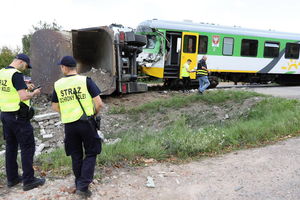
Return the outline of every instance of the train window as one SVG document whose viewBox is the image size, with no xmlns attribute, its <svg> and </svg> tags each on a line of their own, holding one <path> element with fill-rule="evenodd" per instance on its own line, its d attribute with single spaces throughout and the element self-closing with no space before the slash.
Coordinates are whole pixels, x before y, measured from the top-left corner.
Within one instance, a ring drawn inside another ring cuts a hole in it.
<svg viewBox="0 0 300 200">
<path fill-rule="evenodd" d="M 229 56 L 233 55 L 234 39 L 232 38 L 225 37 L 223 41 L 223 55 L 227 55 Z"/>
<path fill-rule="evenodd" d="M 280 44 L 279 42 L 265 42 L 264 49 L 264 57 L 267 58 L 272 58 L 277 57 L 279 56 Z"/>
<path fill-rule="evenodd" d="M 242 41 L 241 52 L 241 56 L 245 56 L 256 57 L 257 55 L 258 44 L 258 40 L 243 39 Z"/>
<path fill-rule="evenodd" d="M 300 58 L 299 57 L 299 50 L 300 44 L 294 43 L 287 43 L 286 45 L 285 54 L 285 58 L 296 59 Z"/>
<path fill-rule="evenodd" d="M 147 35 L 147 44 L 145 48 L 150 49 L 151 49 L 155 48 L 156 40 L 156 36 L 154 35 Z"/>
<path fill-rule="evenodd" d="M 206 54 L 207 52 L 208 42 L 208 38 L 209 37 L 205 36 L 200 35 L 199 37 L 198 54 Z"/>
<path fill-rule="evenodd" d="M 186 53 L 195 53 L 196 51 L 196 42 L 197 38 L 196 36 L 186 35 L 184 37 L 183 52 Z"/>
</svg>

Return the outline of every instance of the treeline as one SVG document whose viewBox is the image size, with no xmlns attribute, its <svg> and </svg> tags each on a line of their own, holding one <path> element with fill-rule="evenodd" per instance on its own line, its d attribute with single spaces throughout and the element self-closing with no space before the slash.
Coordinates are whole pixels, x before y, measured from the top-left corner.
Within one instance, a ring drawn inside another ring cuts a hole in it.
<svg viewBox="0 0 300 200">
<path fill-rule="evenodd" d="M 50 23 L 39 21 L 37 24 L 32 26 L 33 30 L 31 31 L 27 34 L 23 35 L 22 40 L 22 50 L 19 48 L 15 49 L 11 49 L 5 46 L 1 47 L 0 48 L 0 69 L 5 67 L 9 65 L 15 56 L 19 53 L 24 53 L 28 55 L 30 55 L 30 44 L 31 38 L 34 32 L 39 30 L 46 29 L 54 30 L 59 31 L 57 30 L 62 30 L 62 26 L 58 25 L 55 21 L 51 23 Z"/>
<path fill-rule="evenodd" d="M 12 60 L 16 55 L 19 51 L 18 49 L 16 50 L 8 49 L 10 48 L 3 46 L 0 50 L 0 69 L 5 67 L 9 65 L 10 64 Z"/>
</svg>

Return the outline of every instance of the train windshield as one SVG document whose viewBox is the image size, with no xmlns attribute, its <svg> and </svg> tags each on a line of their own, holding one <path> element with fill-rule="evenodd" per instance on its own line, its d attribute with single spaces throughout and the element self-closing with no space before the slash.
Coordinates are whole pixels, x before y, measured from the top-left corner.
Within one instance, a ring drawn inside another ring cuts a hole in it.
<svg viewBox="0 0 300 200">
<path fill-rule="evenodd" d="M 156 36 L 154 35 L 147 35 L 147 43 L 145 47 L 145 48 L 150 49 L 154 49 L 155 48 L 156 40 Z"/>
</svg>

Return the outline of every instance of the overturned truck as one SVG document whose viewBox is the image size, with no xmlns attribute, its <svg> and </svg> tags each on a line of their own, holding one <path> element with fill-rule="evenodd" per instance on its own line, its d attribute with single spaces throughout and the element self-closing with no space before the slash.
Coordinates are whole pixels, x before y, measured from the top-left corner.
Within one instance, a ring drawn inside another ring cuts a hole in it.
<svg viewBox="0 0 300 200">
<path fill-rule="evenodd" d="M 137 81 L 137 66 L 136 57 L 142 52 L 142 48 L 146 43 L 146 36 L 138 35 L 131 30 L 119 25 L 109 25 L 111 26 L 96 27 L 83 29 L 73 30 L 69 32 L 65 31 L 41 30 L 34 33 L 31 40 L 30 49 L 31 58 L 33 67 L 32 72 L 32 80 L 37 85 L 41 85 L 43 93 L 51 94 L 53 90 L 53 85 L 56 80 L 63 76 L 57 64 L 60 59 L 66 55 L 72 55 L 78 61 L 77 69 L 80 74 L 91 77 L 101 89 L 103 95 L 109 95 L 113 93 L 123 94 L 128 93 L 143 92 L 147 91 L 147 85 Z"/>
</svg>

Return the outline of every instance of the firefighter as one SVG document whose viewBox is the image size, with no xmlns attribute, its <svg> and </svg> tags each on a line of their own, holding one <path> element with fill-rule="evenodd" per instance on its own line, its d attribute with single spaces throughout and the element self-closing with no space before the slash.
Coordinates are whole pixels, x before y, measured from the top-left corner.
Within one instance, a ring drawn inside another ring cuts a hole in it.
<svg viewBox="0 0 300 200">
<path fill-rule="evenodd" d="M 33 128 L 30 122 L 31 115 L 30 117 L 30 99 L 39 94 L 41 89 L 37 89 L 32 92 L 27 91 L 33 89 L 34 85 L 30 84 L 26 85 L 24 81 L 22 72 L 31 67 L 29 57 L 25 54 L 18 54 L 9 66 L 0 70 L 0 101 L 1 119 L 3 126 L 3 132 L 6 145 L 6 151 L 5 155 L 6 159 L 6 164 L 7 186 L 12 187 L 23 181 L 23 190 L 25 191 L 30 190 L 44 184 L 46 179 L 42 178 L 38 178 L 34 177 L 33 160 L 35 149 L 35 144 L 33 132 Z M 21 152 L 21 161 L 23 174 L 21 177 L 18 173 L 18 166 L 17 162 L 18 146 L 20 146 Z"/>
<path fill-rule="evenodd" d="M 91 182 L 92 183 L 96 161 L 96 156 L 101 153 L 101 141 L 96 129 L 92 122 L 93 116 L 97 115 L 103 106 L 103 102 L 99 96 L 101 92 L 95 83 L 90 78 L 83 76 L 77 74 L 76 65 L 76 60 L 71 56 L 64 56 L 58 64 L 64 76 L 64 77 L 55 82 L 52 100 L 52 109 L 59 112 L 61 116 L 61 120 L 64 124 L 65 128 L 65 140 L 64 140 L 66 155 L 71 156 L 72 162 L 72 167 L 75 178 L 76 194 L 77 194 L 83 197 L 90 197 L 92 194 L 88 187 Z"/>
</svg>

